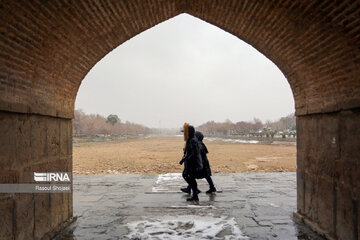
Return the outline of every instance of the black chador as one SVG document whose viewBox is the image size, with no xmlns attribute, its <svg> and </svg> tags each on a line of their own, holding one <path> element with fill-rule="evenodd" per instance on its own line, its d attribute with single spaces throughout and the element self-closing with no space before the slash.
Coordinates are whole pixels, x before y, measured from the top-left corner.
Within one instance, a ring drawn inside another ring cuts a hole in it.
<svg viewBox="0 0 360 240">
<path fill-rule="evenodd" d="M 184 155 L 179 164 L 184 164 L 183 178 L 189 185 L 193 192 L 193 195 L 186 201 L 199 201 L 198 195 L 198 191 L 197 187 L 196 176 L 203 170 L 201 155 L 198 142 L 195 136 L 195 131 L 194 127 L 186 124 L 184 126 L 184 140 L 186 140 L 186 143 L 184 151 Z"/>
</svg>

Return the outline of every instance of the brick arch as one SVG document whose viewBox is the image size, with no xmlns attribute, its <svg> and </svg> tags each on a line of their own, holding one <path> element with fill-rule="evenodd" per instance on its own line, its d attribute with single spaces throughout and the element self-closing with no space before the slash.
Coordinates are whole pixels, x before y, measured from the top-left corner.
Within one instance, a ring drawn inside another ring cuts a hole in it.
<svg viewBox="0 0 360 240">
<path fill-rule="evenodd" d="M 291 85 L 295 100 L 297 114 L 302 115 L 312 113 L 329 112 L 357 107 L 359 103 L 359 33 L 350 28 L 351 20 L 356 21 L 356 14 L 345 15 L 357 8 L 358 4 L 339 4 L 328 2 L 321 3 L 313 1 L 310 5 L 300 1 L 285 1 L 281 3 L 263 2 L 229 1 L 225 3 L 213 1 L 152 1 L 144 3 L 133 1 L 89 1 L 50 1 L 42 3 L 19 2 L 15 1 L 4 6 L 1 13 L 5 25 L 2 29 L 3 67 L 3 84 L 8 83 L 6 91 L 2 91 L 1 109 L 25 112 L 64 117 L 72 117 L 73 105 L 79 84 L 91 67 L 115 47 L 139 33 L 181 13 L 187 13 L 220 27 L 252 45 L 270 59 L 281 69 Z M 28 88 L 38 88 L 37 92 L 27 93 Z M 335 21 L 341 17 L 341 24 Z M 335 12 L 339 12 L 337 16 L 331 16 Z"/>
<path fill-rule="evenodd" d="M 192 1 L 188 0 L 112 1 L 39 1 L 0 1 L 0 49 L 0 107 L 2 124 L 0 141 L 7 147 L 2 150 L 3 157 L 0 162 L 8 181 L 21 182 L 23 171 L 40 169 L 49 170 L 55 166 L 64 170 L 71 170 L 71 119 L 73 115 L 75 97 L 82 80 L 89 70 L 103 57 L 113 49 L 137 34 L 181 13 L 187 13 L 219 27 L 252 45 L 276 64 L 288 79 L 293 92 L 298 123 L 298 212 L 310 222 L 330 236 L 337 236 L 343 239 L 355 239 L 358 235 L 359 214 L 354 212 L 358 208 L 359 190 L 359 141 L 354 138 L 359 135 L 360 79 L 360 52 L 359 1 L 303 1 L 299 0 L 267 1 Z M 53 230 L 72 215 L 72 201 L 62 199 L 63 205 L 69 210 L 61 218 L 48 224 L 34 216 L 33 220 L 37 225 L 35 236 L 41 236 Z M 21 229 L 20 225 L 7 228 L 9 233 L 20 234 L 13 229 Z M 35 143 L 43 147 L 41 153 L 33 149 Z M 21 204 L 23 200 L 8 196 L 15 202 Z M 60 214 L 63 208 L 52 210 Z M 349 214 L 340 214 L 343 210 Z"/>
</svg>

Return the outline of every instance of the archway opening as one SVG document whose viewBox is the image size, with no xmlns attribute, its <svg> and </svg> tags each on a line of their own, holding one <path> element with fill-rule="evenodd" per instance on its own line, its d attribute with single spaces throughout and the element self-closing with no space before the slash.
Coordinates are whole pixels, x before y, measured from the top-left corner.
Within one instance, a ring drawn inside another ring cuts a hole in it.
<svg viewBox="0 0 360 240">
<path fill-rule="evenodd" d="M 209 158 L 214 173 L 265 172 L 294 172 L 283 179 L 277 179 L 280 175 L 265 176 L 268 180 L 272 178 L 279 184 L 283 180 L 292 182 L 292 191 L 295 195 L 296 150 L 294 137 L 289 131 L 297 129 L 294 122 L 286 125 L 284 119 L 277 121 L 270 121 L 295 110 L 290 88 L 285 78 L 276 66 L 253 48 L 232 35 L 191 16 L 184 14 L 167 21 L 139 35 L 115 49 L 96 65 L 88 74 L 79 92 L 76 105 L 85 111 L 76 111 L 73 128 L 75 142 L 73 160 L 75 174 L 99 174 L 92 179 L 81 175 L 80 181 L 105 183 L 106 176 L 101 174 L 119 175 L 122 180 L 126 178 L 125 174 L 144 174 L 128 176 L 130 186 L 134 179 L 144 183 L 140 178 L 149 179 L 148 174 L 161 174 L 155 178 L 151 190 L 143 188 L 146 194 L 158 193 L 167 198 L 166 194 L 178 191 L 181 186 L 181 168 L 177 163 L 182 155 L 183 142 L 179 130 L 184 122 L 190 122 L 205 134 L 205 141 L 210 151 Z M 217 184 L 220 194 L 233 191 L 221 177 L 215 175 L 213 179 L 225 182 Z M 255 185 L 263 182 L 254 175 L 244 176 L 256 179 L 247 190 L 251 192 L 262 191 Z M 77 210 L 76 200 L 81 201 L 85 198 L 82 187 L 77 186 L 75 193 L 75 214 Z M 264 204 L 275 212 L 281 207 L 273 202 L 277 199 L 285 196 L 272 196 L 272 201 Z M 215 195 L 204 200 L 205 208 L 214 208 Z M 234 201 L 238 198 L 247 198 L 250 192 L 236 194 Z M 139 204 L 138 208 L 164 208 L 164 206 L 146 206 Z M 234 219 L 226 220 L 214 236 L 222 231 L 224 226 Z M 122 210 L 116 209 L 116 202 L 111 207 L 120 214 L 127 214 Z M 172 208 L 191 208 L 197 206 L 189 204 Z M 294 210 L 296 201 L 293 195 L 285 200 L 291 199 Z M 160 200 L 148 197 L 148 203 L 155 203 Z M 90 214 L 86 216 L 80 223 L 91 220 Z M 111 124 L 112 115 L 121 116 Z M 157 219 L 159 224 L 167 225 L 166 220 Z M 223 179 L 243 176 L 231 174 Z M 288 236 L 296 238 L 295 230 Z M 83 112 L 101 113 L 103 116 Z M 247 219 L 256 224 L 257 219 Z M 238 110 L 241 115 L 232 115 Z M 238 227 L 238 222 L 234 221 L 234 227 Z M 127 222 L 131 229 L 133 222 Z M 104 192 L 105 199 L 110 196 Z M 295 117 L 287 117 L 292 121 Z M 130 119 L 124 120 L 125 115 Z M 288 228 L 295 228 L 294 224 Z M 147 214 L 143 212 L 145 219 Z"/>
<path fill-rule="evenodd" d="M 76 112 L 73 130 L 74 135 L 96 135 L 102 136 L 107 135 L 132 136 L 170 132 L 175 136 L 184 122 L 189 122 L 200 130 L 208 137 L 242 138 L 243 141 L 281 144 L 284 139 L 295 145 L 295 116 L 286 116 L 294 112 L 294 104 L 290 87 L 281 71 L 269 60 L 249 45 L 218 28 L 189 15 L 183 14 L 152 28 L 121 45 L 105 57 L 88 73 L 80 90 L 75 107 L 88 113 L 101 114 L 103 118 L 95 116 L 91 117 L 80 111 Z M 97 174 L 109 171 L 125 172 L 136 172 L 136 170 L 121 170 L 121 166 L 109 166 L 109 169 L 94 170 Z M 110 124 L 106 118 L 114 114 L 118 116 L 117 124 Z M 280 166 L 276 168 L 259 168 L 265 171 L 287 170 L 287 167 Z M 291 172 L 295 170 L 295 152 L 292 152 Z M 246 171 L 247 165 L 243 164 L 241 171 Z M 131 125 L 131 122 L 143 125 Z M 157 173 L 155 169 L 148 173 Z M 176 167 L 175 160 L 171 167 Z M 277 156 L 269 156 L 275 160 Z M 158 169 L 161 174 L 165 170 Z M 176 158 L 174 154 L 170 158 Z"/>
</svg>

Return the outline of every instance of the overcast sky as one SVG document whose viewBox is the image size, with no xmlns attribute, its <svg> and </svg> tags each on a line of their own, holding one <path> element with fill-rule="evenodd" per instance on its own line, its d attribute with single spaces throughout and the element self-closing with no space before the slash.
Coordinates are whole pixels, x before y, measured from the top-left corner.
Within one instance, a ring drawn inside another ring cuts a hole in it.
<svg viewBox="0 0 360 240">
<path fill-rule="evenodd" d="M 181 14 L 138 35 L 116 48 L 95 65 L 87 75 L 80 86 L 76 101 L 76 109 L 81 109 L 87 113 L 98 113 L 102 115 L 117 114 L 122 121 L 129 121 L 139 123 L 151 127 L 178 128 L 182 126 L 185 121 L 197 126 L 210 120 L 221 121 L 228 119 L 234 122 L 251 120 L 255 117 L 265 120 L 274 120 L 294 112 L 294 100 L 289 84 L 280 70 L 267 58 L 251 46 L 241 40 L 219 28 L 186 14 Z"/>
</svg>

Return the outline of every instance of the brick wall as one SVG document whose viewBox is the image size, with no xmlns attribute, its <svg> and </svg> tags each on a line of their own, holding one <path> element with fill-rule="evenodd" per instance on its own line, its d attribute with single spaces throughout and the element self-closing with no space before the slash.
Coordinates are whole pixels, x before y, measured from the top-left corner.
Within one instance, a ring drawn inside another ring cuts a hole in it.
<svg viewBox="0 0 360 240">
<path fill-rule="evenodd" d="M 31 114 L 24 114 L 4 112 L 0 112 L 0 183 L 31 183 L 27 173 L 38 172 L 72 172 L 72 129 L 71 120 Z M 58 229 L 63 223 L 72 217 L 72 194 L 66 193 L 51 193 L 23 194 L 0 194 L 0 207 L 2 216 L 0 220 L 1 231 L 0 232 L 0 239 L 14 239 L 18 240 L 39 239 L 48 233 Z"/>
<path fill-rule="evenodd" d="M 334 238 L 337 236 L 341 239 L 357 240 L 360 235 L 359 219 L 360 179 L 360 150 L 360 130 L 359 126 L 360 120 L 360 110 L 352 110 L 328 114 L 316 114 L 309 116 L 301 116 L 297 118 L 298 141 L 297 148 L 297 162 L 298 168 L 297 172 L 298 182 L 297 196 L 298 206 L 298 212 L 305 217 L 305 220 L 309 220 L 329 236 Z"/>
<path fill-rule="evenodd" d="M 187 13 L 213 24 L 249 43 L 275 63 L 285 75 L 293 92 L 299 124 L 298 171 L 299 213 L 333 236 L 337 235 L 341 239 L 348 239 L 350 232 L 355 236 L 356 227 L 349 225 L 350 217 L 354 223 L 360 216 L 353 211 L 359 211 L 357 190 L 349 187 L 359 174 L 359 145 L 354 139 L 359 136 L 355 133 L 359 126 L 357 110 L 360 106 L 360 47 L 359 1 L 346 0 L 340 1 L 325 0 L 310 1 L 294 0 L 272 1 L 258 1 L 168 0 L 130 1 L 118 0 L 34 1 L 18 0 L 10 1 L 0 0 L 0 113 L 1 119 L 0 152 L 1 177 L 8 181 L 20 182 L 23 169 L 49 169 L 56 166 L 71 168 L 71 150 L 69 146 L 71 139 L 69 132 L 76 94 L 83 78 L 97 62 L 114 48 L 139 33 L 181 13 Z M 0 220 L 1 233 L 12 238 L 23 231 L 30 231 L 30 227 L 17 220 L 24 204 L 34 205 L 36 209 L 49 209 L 52 203 L 64 202 L 61 206 L 68 208 L 69 214 L 56 218 L 55 223 L 36 221 L 38 210 L 33 214 L 24 214 L 24 220 L 35 216 L 33 232 L 38 237 L 71 216 L 71 202 L 41 195 L 21 198 L 13 195 L 0 197 L 1 209 L 6 209 L 6 219 Z M 335 145 L 328 141 L 330 136 L 335 137 Z"/>
</svg>

